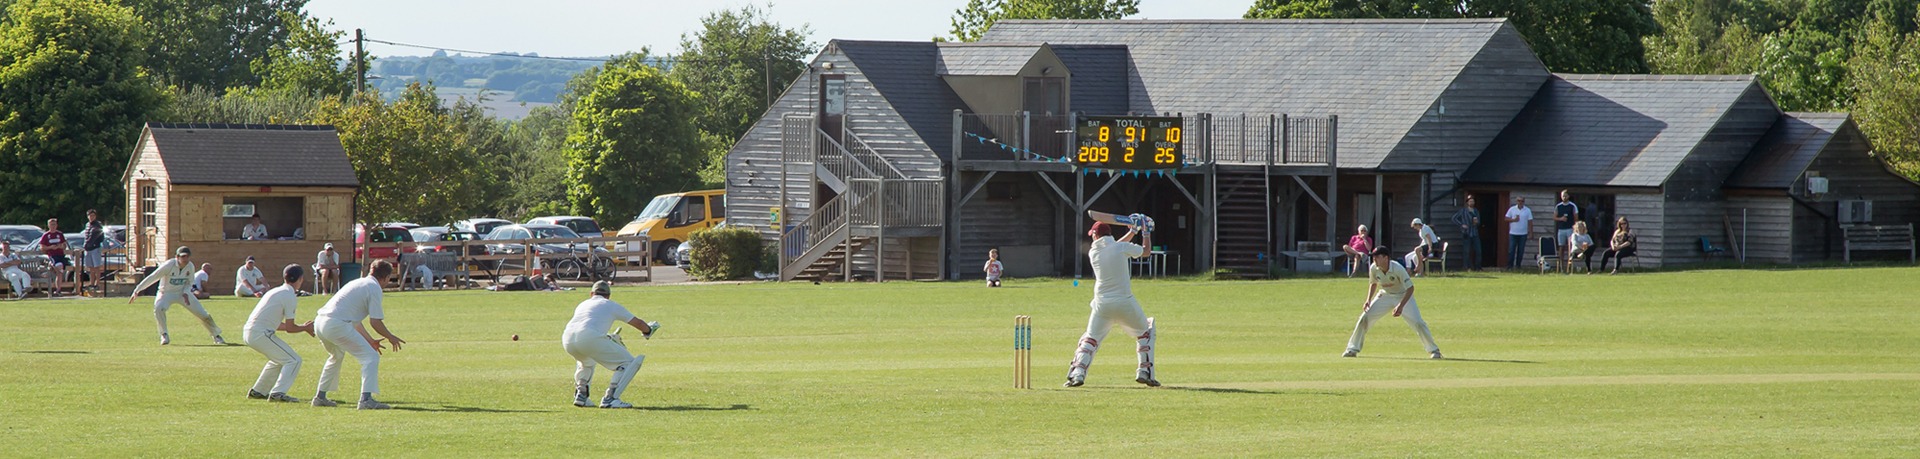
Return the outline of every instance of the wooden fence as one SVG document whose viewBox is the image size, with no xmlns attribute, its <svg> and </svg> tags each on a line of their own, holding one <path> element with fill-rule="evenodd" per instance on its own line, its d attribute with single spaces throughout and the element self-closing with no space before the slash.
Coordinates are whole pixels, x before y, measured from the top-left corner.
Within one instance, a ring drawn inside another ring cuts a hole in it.
<svg viewBox="0 0 1920 459">
<path fill-rule="evenodd" d="M 452 273 L 436 268 L 434 277 L 453 275 L 468 279 L 485 278 L 496 284 L 509 276 L 543 274 L 555 274 L 563 280 L 593 280 L 592 271 L 603 270 L 619 281 L 651 281 L 654 255 L 650 238 L 636 235 L 587 238 L 539 238 L 531 239 L 373 243 L 363 244 L 359 259 L 364 277 L 375 260 L 386 260 L 407 268 L 423 263 L 434 264 L 425 254 L 445 254 L 451 258 Z M 387 281 L 400 282 L 409 274 L 407 269 L 400 269 Z M 438 251 L 426 251 L 432 247 L 440 247 Z M 585 248 L 601 249 L 588 252 Z M 530 245 L 537 250 L 526 250 Z"/>
</svg>

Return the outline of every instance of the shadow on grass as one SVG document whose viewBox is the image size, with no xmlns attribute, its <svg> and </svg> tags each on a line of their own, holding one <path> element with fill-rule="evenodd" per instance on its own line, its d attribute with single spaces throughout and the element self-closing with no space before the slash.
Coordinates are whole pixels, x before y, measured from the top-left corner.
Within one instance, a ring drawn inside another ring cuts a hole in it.
<svg viewBox="0 0 1920 459">
<path fill-rule="evenodd" d="M 244 346 L 244 344 L 230 342 L 225 344 L 182 344 L 176 345 L 182 347 L 227 347 Z"/>
<path fill-rule="evenodd" d="M 1478 359 L 1451 357 L 1447 357 L 1438 361 L 1476 362 L 1481 363 L 1502 363 L 1525 364 L 1537 364 L 1544 363 L 1537 361 L 1515 360 L 1485 359 Z M 1369 359 L 1400 360 L 1412 360 L 1425 361 L 1434 360 L 1429 358 L 1368 356 L 1362 355 L 1354 358 Z"/>
<path fill-rule="evenodd" d="M 749 411 L 753 410 L 750 405 L 744 404 L 734 404 L 726 407 L 716 406 L 686 405 L 664 406 L 636 406 L 632 408 L 636 410 L 657 411 Z"/>
<path fill-rule="evenodd" d="M 61 350 L 27 350 L 25 351 L 16 351 L 16 353 L 25 354 L 93 354 L 89 351 Z"/>
<path fill-rule="evenodd" d="M 512 410 L 446 405 L 440 405 L 436 408 L 417 406 L 396 406 L 405 402 L 387 402 L 392 406 L 392 410 L 405 411 L 460 413 L 546 413 L 557 412 L 557 410 Z M 348 402 L 342 402 L 344 407 Z"/>
<path fill-rule="evenodd" d="M 1080 388 L 1070 390 L 1084 389 L 1097 390 L 1164 390 L 1187 391 L 1224 394 L 1251 395 L 1313 395 L 1344 396 L 1349 394 L 1330 392 L 1259 390 L 1235 388 L 1215 387 L 1198 387 L 1166 385 L 1159 387 L 1133 386 L 1084 386 Z"/>
</svg>

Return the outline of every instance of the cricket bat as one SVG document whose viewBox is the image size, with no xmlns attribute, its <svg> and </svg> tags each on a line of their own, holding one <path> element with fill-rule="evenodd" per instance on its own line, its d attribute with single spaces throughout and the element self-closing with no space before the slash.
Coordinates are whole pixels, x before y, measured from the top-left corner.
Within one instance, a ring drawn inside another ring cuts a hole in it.
<svg viewBox="0 0 1920 459">
<path fill-rule="evenodd" d="M 1151 219 L 1142 215 L 1137 214 L 1133 215 L 1121 215 L 1089 210 L 1087 212 L 1090 218 L 1096 221 L 1112 224 L 1140 228 L 1147 231 L 1151 231 Z"/>
</svg>

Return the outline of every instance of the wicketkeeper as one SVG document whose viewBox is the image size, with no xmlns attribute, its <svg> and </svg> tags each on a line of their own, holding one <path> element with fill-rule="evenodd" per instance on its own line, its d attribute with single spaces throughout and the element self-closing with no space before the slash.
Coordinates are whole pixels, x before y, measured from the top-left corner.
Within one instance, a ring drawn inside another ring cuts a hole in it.
<svg viewBox="0 0 1920 459">
<path fill-rule="evenodd" d="M 629 385 L 642 364 L 645 355 L 632 355 L 617 334 L 608 334 L 621 321 L 639 330 L 647 340 L 658 330 L 659 322 L 647 322 L 638 318 L 621 305 L 609 299 L 611 284 L 606 281 L 597 281 L 592 287 L 590 297 L 579 304 L 561 339 L 564 350 L 578 361 L 574 378 L 576 383 L 574 405 L 581 407 L 593 406 L 589 400 L 590 384 L 596 363 L 614 371 L 605 395 L 597 405 L 602 408 L 629 408 L 633 406 L 619 397 Z"/>
</svg>

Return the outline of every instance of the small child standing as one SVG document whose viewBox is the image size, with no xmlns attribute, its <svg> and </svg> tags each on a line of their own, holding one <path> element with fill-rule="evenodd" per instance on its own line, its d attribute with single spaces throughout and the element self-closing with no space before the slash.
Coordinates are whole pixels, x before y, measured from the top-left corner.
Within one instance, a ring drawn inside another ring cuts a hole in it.
<svg viewBox="0 0 1920 459">
<path fill-rule="evenodd" d="M 985 264 L 983 270 L 986 274 L 987 284 L 990 287 L 999 287 L 1001 283 L 1001 278 L 1004 268 L 998 257 L 998 249 L 990 249 L 989 254 L 989 259 Z"/>
</svg>

